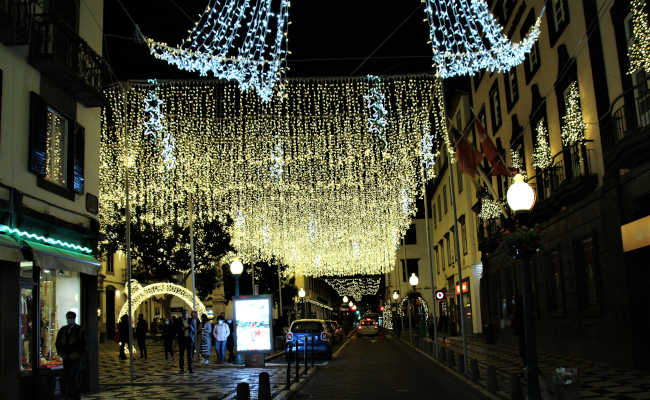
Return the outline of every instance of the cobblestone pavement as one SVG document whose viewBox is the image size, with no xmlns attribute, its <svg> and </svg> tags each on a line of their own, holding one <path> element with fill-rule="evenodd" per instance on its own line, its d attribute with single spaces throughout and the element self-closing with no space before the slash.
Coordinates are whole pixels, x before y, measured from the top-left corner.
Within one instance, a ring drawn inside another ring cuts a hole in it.
<svg viewBox="0 0 650 400">
<path fill-rule="evenodd" d="M 159 342 L 148 341 L 148 360 L 139 360 L 137 353 L 134 365 L 134 384 L 129 386 L 129 360 L 119 360 L 118 346 L 112 342 L 100 345 L 99 371 L 100 393 L 87 395 L 82 398 L 86 400 L 105 399 L 149 399 L 153 400 L 164 399 L 223 399 L 233 394 L 239 382 L 249 382 L 252 398 L 256 398 L 259 376 L 262 371 L 270 374 L 271 386 L 274 393 L 281 389 L 286 382 L 286 369 L 278 367 L 256 368 L 244 368 L 228 364 L 216 365 L 214 351 L 211 364 L 206 366 L 194 361 L 194 373 L 190 374 L 186 370 L 185 374 L 180 373 L 178 363 L 178 352 L 175 348 L 175 361 L 165 362 L 163 348 Z"/>
<path fill-rule="evenodd" d="M 376 337 L 361 337 L 353 336 L 348 344 L 342 350 L 338 357 L 327 365 L 321 367 L 299 392 L 292 399 L 304 400 L 319 399 L 327 400 L 378 399 L 460 399 L 469 400 L 483 398 L 469 387 L 428 359 L 399 341 L 388 336 L 381 335 Z"/>
<path fill-rule="evenodd" d="M 604 364 L 567 355 L 539 352 L 538 361 L 541 373 L 545 378 L 550 390 L 552 389 L 550 379 L 555 368 L 562 367 L 579 368 L 579 379 L 580 385 L 577 389 L 577 396 L 582 399 L 615 399 L 619 400 L 650 399 L 650 373 L 642 371 L 608 367 Z M 523 364 L 516 346 L 501 344 L 488 345 L 479 338 L 469 337 L 468 342 L 468 348 L 469 358 L 478 360 L 480 375 L 480 385 L 487 387 L 487 365 L 496 366 L 499 386 L 499 395 L 504 398 L 510 398 L 511 374 L 520 375 L 525 389 L 526 380 L 523 371 Z M 445 347 L 451 349 L 457 354 L 462 353 L 462 337 L 447 337 L 445 341 Z M 431 352 L 428 348 L 424 351 Z"/>
</svg>

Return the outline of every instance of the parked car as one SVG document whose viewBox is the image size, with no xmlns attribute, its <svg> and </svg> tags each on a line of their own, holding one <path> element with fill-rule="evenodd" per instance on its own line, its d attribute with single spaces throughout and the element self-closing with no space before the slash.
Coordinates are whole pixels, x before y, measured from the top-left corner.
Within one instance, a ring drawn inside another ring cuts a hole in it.
<svg viewBox="0 0 650 400">
<path fill-rule="evenodd" d="M 323 355 L 327 360 L 331 359 L 332 353 L 332 342 L 333 332 L 330 328 L 325 320 L 317 319 L 301 319 L 293 321 L 286 336 L 286 342 L 290 344 L 292 351 L 304 351 L 304 346 L 306 339 L 308 342 L 307 351 L 311 351 L 313 342 L 313 349 L 316 354 Z"/>
<path fill-rule="evenodd" d="M 337 321 L 331 320 L 327 320 L 326 322 L 330 325 L 330 329 L 333 333 L 333 344 L 339 343 L 344 340 L 343 339 L 344 337 L 343 332 L 343 328 L 341 327 Z"/>
<path fill-rule="evenodd" d="M 371 318 L 365 318 L 361 320 L 357 329 L 358 336 L 370 336 L 370 335 L 374 336 L 379 334 L 379 327 L 377 322 Z"/>
</svg>

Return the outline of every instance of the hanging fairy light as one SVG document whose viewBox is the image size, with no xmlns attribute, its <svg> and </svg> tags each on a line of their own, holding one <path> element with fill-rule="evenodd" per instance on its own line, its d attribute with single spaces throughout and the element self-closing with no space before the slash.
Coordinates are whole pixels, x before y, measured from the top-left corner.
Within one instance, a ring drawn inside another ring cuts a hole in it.
<svg viewBox="0 0 650 400">
<path fill-rule="evenodd" d="M 584 140 L 587 126 L 584 122 L 580 104 L 580 95 L 578 85 L 576 81 L 574 81 L 569 85 L 566 100 L 566 113 L 563 117 L 561 131 L 563 146 L 569 146 L 577 142 Z"/>
<path fill-rule="evenodd" d="M 629 73 L 633 74 L 640 71 L 644 71 L 650 74 L 650 28 L 648 20 L 648 15 L 645 11 L 647 7 L 645 0 L 632 0 L 631 4 L 632 22 L 632 35 L 630 43 L 628 47 L 628 57 L 630 62 Z"/>
<path fill-rule="evenodd" d="M 525 37 L 518 43 L 512 43 L 505 35 L 502 27 L 491 13 L 485 0 L 425 0 L 425 13 L 430 26 L 429 39 L 433 49 L 433 66 L 438 75 L 442 78 L 474 74 L 483 70 L 504 72 L 521 63 L 539 37 L 543 11 Z"/>
<path fill-rule="evenodd" d="M 245 91 L 253 87 L 264 101 L 269 101 L 273 95 L 274 84 L 282 77 L 286 69 L 287 35 L 290 1 L 281 0 L 278 13 L 273 10 L 272 0 L 212 0 L 189 32 L 189 36 L 176 48 L 161 42 L 157 42 L 150 38 L 145 38 L 151 54 L 156 58 L 164 61 L 182 70 L 197 72 L 202 76 L 207 76 L 208 71 L 220 79 L 237 81 L 241 90 Z"/>
<path fill-rule="evenodd" d="M 532 163 L 533 167 L 544 170 L 552 165 L 553 159 L 549 143 L 548 132 L 543 119 L 542 119 L 537 123 L 536 134 L 537 138 L 532 157 Z"/>
<path fill-rule="evenodd" d="M 518 151 L 514 149 L 510 149 L 511 159 L 511 166 L 519 173 L 526 177 L 526 167 Z"/>
<path fill-rule="evenodd" d="M 383 311 L 382 318 L 382 323 L 384 328 L 387 329 L 392 330 L 393 328 L 392 313 L 391 306 L 390 304 L 386 304 Z"/>
<path fill-rule="evenodd" d="M 393 266 L 386 254 L 392 254 L 399 239 L 407 230 L 415 213 L 415 202 L 423 182 L 421 142 L 425 127 L 433 123 L 436 136 L 444 134 L 446 127 L 438 125 L 447 119 L 438 115 L 442 99 L 436 99 L 437 79 L 431 75 L 382 78 L 387 124 L 384 134 L 390 152 L 384 151 L 380 137 L 367 134 L 369 110 L 363 100 L 369 88 L 365 78 L 322 80 L 299 79 L 285 81 L 286 98 L 265 102 L 254 94 L 239 91 L 235 84 L 211 81 L 157 82 L 156 93 L 161 101 L 165 131 L 173 138 L 175 162 L 173 173 L 165 173 L 158 168 L 164 158 L 164 147 L 144 133 L 149 117 L 143 102 L 152 90 L 151 84 L 132 82 L 127 89 L 111 88 L 106 93 L 109 103 L 103 110 L 102 144 L 100 158 L 100 221 L 103 226 L 117 225 L 123 220 L 125 171 L 120 161 L 128 154 L 137 168 L 129 168 L 131 205 L 142 211 L 139 218 L 160 227 L 187 226 L 190 194 L 193 198 L 196 225 L 215 219 L 231 218 L 233 222 L 229 229 L 233 246 L 241 257 L 251 261 L 275 259 L 288 266 L 286 275 L 298 273 L 309 276 L 341 276 L 376 274 L 390 271 Z"/>
</svg>

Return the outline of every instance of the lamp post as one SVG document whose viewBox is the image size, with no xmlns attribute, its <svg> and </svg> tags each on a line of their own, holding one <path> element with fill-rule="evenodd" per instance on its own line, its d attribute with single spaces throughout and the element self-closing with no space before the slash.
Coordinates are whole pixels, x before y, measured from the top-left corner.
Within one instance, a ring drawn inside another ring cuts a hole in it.
<svg viewBox="0 0 650 400">
<path fill-rule="evenodd" d="M 235 279 L 235 297 L 239 297 L 239 278 L 243 270 L 243 263 L 239 260 L 233 260 L 230 265 L 230 270 L 233 275 Z M 234 324 L 234 330 L 233 337 L 235 344 L 235 349 L 237 350 L 237 322 L 235 319 Z M 240 365 L 244 363 L 243 362 L 241 355 L 238 351 L 236 351 L 235 365 L 236 364 Z"/>
<path fill-rule="evenodd" d="M 521 258 L 521 275 L 523 286 L 523 306 L 526 361 L 527 363 L 528 399 L 533 400 L 540 400 L 536 346 L 536 340 L 535 323 L 533 313 L 533 298 L 532 285 L 529 272 L 529 268 L 531 255 L 529 251 L 524 249 L 518 249 L 520 260 Z M 509 188 L 507 194 L 507 201 L 513 212 L 526 215 L 531 211 L 535 203 L 535 192 L 524 180 L 522 174 L 517 174 L 513 179 L 513 183 Z"/>
<path fill-rule="evenodd" d="M 298 295 L 302 304 L 302 317 L 304 320 L 306 311 L 305 306 L 305 299 L 306 293 L 304 289 L 305 288 L 301 288 L 298 293 Z"/>
<path fill-rule="evenodd" d="M 346 296 L 344 296 L 342 300 L 342 301 L 344 304 L 348 302 L 348 297 Z"/>
<path fill-rule="evenodd" d="M 411 299 L 409 298 L 407 302 L 407 306 L 409 322 L 409 339 L 411 343 L 413 342 L 412 333 L 412 321 L 410 303 L 411 303 Z M 413 272 L 409 278 L 409 283 L 412 287 L 412 293 L 415 294 L 415 290 L 418 283 L 419 283 L 419 279 L 415 274 Z"/>
</svg>

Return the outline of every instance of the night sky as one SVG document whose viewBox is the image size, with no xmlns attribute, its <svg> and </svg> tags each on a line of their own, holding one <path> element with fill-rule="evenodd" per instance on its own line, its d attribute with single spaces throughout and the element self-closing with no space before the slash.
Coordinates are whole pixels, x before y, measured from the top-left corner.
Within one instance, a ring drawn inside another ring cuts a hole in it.
<svg viewBox="0 0 650 400">
<path fill-rule="evenodd" d="M 420 0 L 403 0 L 391 2 L 386 6 L 381 2 L 353 0 L 293 0 L 290 9 L 289 49 L 292 53 L 288 59 L 290 70 L 287 77 L 365 75 L 370 73 L 380 75 L 414 73 L 431 73 L 431 47 L 427 45 L 428 27 Z M 144 44 L 135 42 L 135 28 L 116 0 L 107 0 L 105 4 L 104 29 L 106 37 L 104 53 L 120 80 L 154 78 L 198 78 L 198 74 L 186 73 L 153 58 Z M 209 0 L 145 0 L 129 1 L 121 0 L 144 34 L 156 40 L 175 45 L 187 36 L 187 32 Z M 400 25 L 394 35 L 360 68 L 362 61 Z"/>
</svg>

